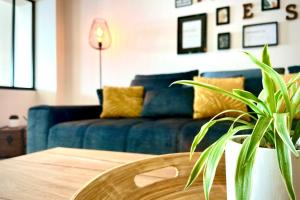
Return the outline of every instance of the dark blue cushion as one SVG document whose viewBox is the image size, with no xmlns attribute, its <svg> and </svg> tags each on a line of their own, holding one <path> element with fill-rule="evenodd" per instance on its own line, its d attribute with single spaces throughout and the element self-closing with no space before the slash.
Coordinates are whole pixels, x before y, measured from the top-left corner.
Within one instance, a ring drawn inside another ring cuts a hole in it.
<svg viewBox="0 0 300 200">
<path fill-rule="evenodd" d="M 147 120 L 147 119 L 138 118 L 136 119 L 99 119 L 99 121 L 90 125 L 86 131 L 83 144 L 83 148 L 92 149 L 104 150 L 115 151 L 119 151 L 124 152 L 126 149 L 126 145 L 128 132 L 131 128 L 134 125 Z"/>
<path fill-rule="evenodd" d="M 228 71 L 208 72 L 201 73 L 201 76 L 206 77 L 216 78 L 223 77 L 232 77 L 241 76 L 245 77 L 245 82 L 244 86 L 245 90 L 246 90 L 252 93 L 257 96 L 258 96 L 261 91 L 263 88 L 262 83 L 262 79 L 261 70 L 259 69 L 250 69 L 246 70 Z M 285 70 L 284 68 L 274 68 L 278 73 L 283 74 L 284 74 Z"/>
<path fill-rule="evenodd" d="M 171 85 L 170 84 L 178 80 L 192 80 L 194 76 L 198 76 L 199 73 L 198 70 L 194 70 L 194 71 L 178 73 L 168 74 L 145 75 L 136 75 L 134 80 L 132 80 L 131 85 L 132 86 L 143 86 L 145 90 L 145 91 L 155 89 L 163 88 L 167 88 Z M 174 85 L 174 87 L 184 87 L 181 85 Z"/>
<path fill-rule="evenodd" d="M 167 88 L 165 89 L 160 89 L 147 91 L 145 96 L 142 114 L 143 117 L 192 117 L 193 113 L 193 109 L 194 89 L 192 88 Z"/>
<path fill-rule="evenodd" d="M 167 119 L 153 120 L 147 122 L 143 122 L 133 126 L 130 130 L 128 135 L 127 144 L 127 152 L 135 152 L 153 154 L 164 154 L 177 152 L 177 136 L 180 131 L 181 127 L 188 122 L 192 120 L 187 118 Z"/>
<path fill-rule="evenodd" d="M 290 73 L 296 73 L 300 72 L 300 66 L 292 66 L 288 67 L 289 74 Z"/>
<path fill-rule="evenodd" d="M 96 120 L 88 120 L 74 121 L 57 124 L 50 129 L 48 140 L 48 148 L 59 147 L 81 148 L 83 147 L 83 140 L 86 129 L 92 124 L 100 120 L 98 119 L 94 119 Z"/>
</svg>

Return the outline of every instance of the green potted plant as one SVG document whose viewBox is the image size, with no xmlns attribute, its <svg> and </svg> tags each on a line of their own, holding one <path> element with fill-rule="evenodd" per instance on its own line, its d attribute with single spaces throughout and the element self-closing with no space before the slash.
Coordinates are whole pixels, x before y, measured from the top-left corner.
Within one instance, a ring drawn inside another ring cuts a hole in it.
<svg viewBox="0 0 300 200">
<path fill-rule="evenodd" d="M 209 195 L 218 164 L 225 150 L 226 167 L 227 199 L 249 200 L 266 199 L 293 199 L 300 198 L 300 160 L 298 157 L 300 152 L 297 145 L 300 135 L 300 120 L 294 125 L 294 118 L 299 111 L 298 107 L 300 103 L 300 91 L 297 80 L 300 78 L 300 73 L 295 76 L 286 84 L 284 80 L 272 67 L 267 47 L 265 45 L 262 56 L 262 62 L 249 53 L 244 53 L 262 70 L 262 75 L 263 89 L 258 97 L 247 91 L 237 89 L 230 92 L 221 89 L 215 86 L 199 82 L 182 80 L 174 83 L 198 87 L 202 87 L 230 97 L 238 100 L 250 107 L 253 112 L 234 111 L 241 113 L 239 117 L 235 118 L 230 117 L 218 118 L 223 114 L 227 112 L 234 112 L 231 110 L 222 112 L 203 125 L 200 131 L 195 137 L 190 150 L 190 156 L 192 157 L 198 145 L 212 126 L 217 123 L 223 121 L 232 121 L 232 124 L 227 133 L 206 149 L 200 156 L 194 166 L 187 184 L 186 189 L 190 186 L 201 173 L 203 173 L 203 186 L 205 198 L 209 200 Z M 235 135 L 244 130 L 250 130 L 252 133 L 248 135 Z M 246 115 L 250 117 L 252 121 L 246 121 L 242 119 Z"/>
</svg>

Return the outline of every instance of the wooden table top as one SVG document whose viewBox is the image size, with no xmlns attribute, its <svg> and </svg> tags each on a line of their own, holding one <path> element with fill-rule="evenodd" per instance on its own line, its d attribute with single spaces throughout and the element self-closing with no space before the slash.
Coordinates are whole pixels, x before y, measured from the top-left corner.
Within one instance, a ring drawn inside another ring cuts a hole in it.
<svg viewBox="0 0 300 200">
<path fill-rule="evenodd" d="M 0 161 L 0 199 L 11 200 L 50 200 L 54 200 L 70 199 L 74 194 L 78 190 L 89 181 L 101 173 L 107 170 L 121 165 L 130 162 L 146 158 L 154 157 L 151 155 L 103 151 L 63 148 L 56 148 L 48 150 Z M 158 180 L 168 178 L 169 174 L 171 174 L 158 172 L 154 177 L 152 173 L 148 178 L 146 175 L 142 182 L 153 181 L 153 177 Z M 218 185 L 218 180 L 214 182 Z M 224 180 L 220 184 L 224 185 Z M 227 188 L 222 186 L 222 190 Z M 226 191 L 222 192 L 226 195 Z M 222 175 L 224 170 L 222 169 Z"/>
</svg>

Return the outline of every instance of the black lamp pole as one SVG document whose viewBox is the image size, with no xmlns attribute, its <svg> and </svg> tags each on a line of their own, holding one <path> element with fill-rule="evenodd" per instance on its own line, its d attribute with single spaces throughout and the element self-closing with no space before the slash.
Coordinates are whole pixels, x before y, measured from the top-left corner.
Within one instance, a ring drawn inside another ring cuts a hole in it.
<svg viewBox="0 0 300 200">
<path fill-rule="evenodd" d="M 102 55 L 101 57 L 102 43 L 100 42 L 98 43 L 99 47 L 99 73 L 100 77 L 99 75 L 100 79 L 100 89 L 102 89 L 102 61 L 101 63 L 102 57 L 101 59 Z"/>
</svg>

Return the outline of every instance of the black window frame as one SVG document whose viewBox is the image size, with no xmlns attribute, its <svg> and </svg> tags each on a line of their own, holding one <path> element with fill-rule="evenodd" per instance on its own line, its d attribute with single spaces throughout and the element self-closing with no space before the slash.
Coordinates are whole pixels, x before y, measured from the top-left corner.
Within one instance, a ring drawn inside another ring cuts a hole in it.
<svg viewBox="0 0 300 200">
<path fill-rule="evenodd" d="M 12 50 L 11 48 L 12 54 L 12 66 L 11 64 L 12 70 L 12 86 L 1 86 L 0 84 L 0 89 L 4 89 L 25 90 L 36 90 L 35 83 L 35 10 L 36 12 L 35 1 L 33 0 L 24 0 L 30 2 L 32 5 L 32 87 L 30 88 L 21 87 L 17 87 L 13 86 L 15 85 L 15 26 L 16 6 L 16 0 L 12 0 L 12 45 Z"/>
</svg>

